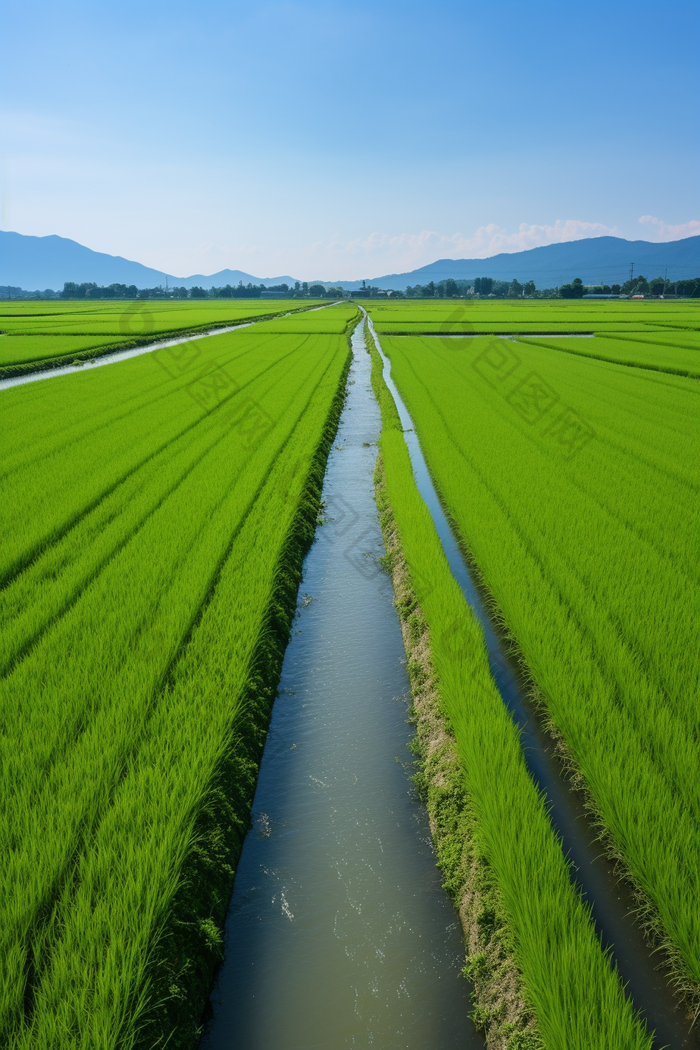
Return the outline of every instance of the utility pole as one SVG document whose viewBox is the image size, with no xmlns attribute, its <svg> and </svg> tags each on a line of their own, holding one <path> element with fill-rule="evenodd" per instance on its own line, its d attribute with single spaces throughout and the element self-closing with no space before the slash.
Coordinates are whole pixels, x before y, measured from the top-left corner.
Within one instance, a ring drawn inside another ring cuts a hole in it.
<svg viewBox="0 0 700 1050">
<path fill-rule="evenodd" d="M 630 281 L 634 280 L 633 279 L 634 263 L 631 263 L 630 272 Z"/>
</svg>

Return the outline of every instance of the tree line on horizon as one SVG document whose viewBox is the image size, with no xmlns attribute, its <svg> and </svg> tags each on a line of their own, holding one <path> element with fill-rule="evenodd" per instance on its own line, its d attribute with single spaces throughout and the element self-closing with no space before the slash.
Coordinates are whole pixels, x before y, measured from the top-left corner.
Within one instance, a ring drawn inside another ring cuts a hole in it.
<svg viewBox="0 0 700 1050">
<path fill-rule="evenodd" d="M 51 289 L 27 291 L 17 286 L 0 286 L 0 299 L 91 299 L 95 300 L 124 299 L 183 299 L 259 298 L 266 292 L 277 292 L 289 298 L 342 298 L 344 293 L 342 288 L 331 287 L 327 289 L 320 283 L 296 282 L 292 288 L 286 283 L 269 286 L 263 284 L 229 285 L 207 289 L 197 286 L 188 289 L 182 286 L 145 288 L 117 283 L 101 287 L 93 282 L 65 282 L 61 292 Z"/>
<path fill-rule="evenodd" d="M 584 294 L 643 295 L 664 296 L 669 295 L 686 298 L 695 298 L 700 297 L 700 278 L 672 282 L 665 278 L 659 277 L 647 281 L 645 277 L 640 275 L 636 278 L 631 278 L 623 284 L 591 286 L 585 286 L 580 278 L 576 278 L 572 283 L 561 286 L 558 290 L 562 298 L 581 298 Z"/>
<path fill-rule="evenodd" d="M 422 285 L 408 286 L 405 291 L 387 290 L 366 284 L 352 292 L 345 292 L 341 286 L 326 288 L 323 284 L 296 281 L 293 288 L 286 283 L 270 286 L 252 283 L 206 288 L 195 286 L 187 290 L 184 286 L 145 288 L 117 283 L 101 287 L 93 282 L 65 282 L 62 290 L 27 291 L 16 286 L 0 286 L 0 299 L 94 299 L 161 299 L 165 300 L 259 298 L 266 292 L 276 292 L 290 298 L 342 298 L 348 294 L 355 298 L 491 298 L 580 298 L 585 294 L 672 296 L 686 298 L 700 298 L 700 277 L 676 281 L 660 277 L 648 280 L 642 275 L 620 284 L 585 285 L 580 278 L 557 287 L 538 289 L 533 280 L 522 284 L 516 279 L 509 282 L 487 277 L 465 280 L 451 278 Z"/>
<path fill-rule="evenodd" d="M 510 282 L 486 277 L 469 280 L 462 280 L 449 278 L 436 283 L 432 281 L 425 285 L 408 286 L 405 293 L 405 298 L 446 298 L 463 297 L 468 295 L 487 296 L 493 295 L 500 298 L 511 297 L 534 296 L 537 291 L 534 280 L 527 282 L 523 285 L 516 279 Z"/>
<path fill-rule="evenodd" d="M 139 289 L 134 285 L 126 285 L 115 283 L 108 286 L 102 286 L 89 282 L 82 283 L 66 282 L 62 291 L 58 293 L 60 298 L 69 299 L 151 298 L 180 299 L 259 298 L 266 292 L 282 293 L 290 298 L 305 297 L 336 297 L 344 295 L 342 289 L 336 288 L 327 289 L 322 284 L 296 281 L 293 288 L 286 283 L 268 286 L 262 283 L 257 285 L 249 282 L 245 285 L 241 282 L 236 286 L 228 285 L 206 289 L 198 285 L 192 287 L 176 286 L 169 288 L 158 287 L 147 289 Z"/>
<path fill-rule="evenodd" d="M 602 285 L 585 285 L 579 277 L 572 282 L 552 288 L 538 289 L 532 280 L 523 284 L 516 279 L 509 282 L 486 277 L 477 278 L 473 280 L 458 280 L 448 279 L 435 283 L 431 281 L 426 285 L 409 286 L 404 294 L 406 298 L 448 298 L 472 296 L 482 298 L 581 298 L 584 294 L 611 295 L 624 295 L 645 294 L 657 296 L 664 295 L 695 298 L 700 297 L 700 278 L 684 280 L 673 282 L 661 277 L 647 281 L 645 277 L 639 276 L 622 284 Z M 400 293 L 392 293 L 392 297 Z"/>
</svg>

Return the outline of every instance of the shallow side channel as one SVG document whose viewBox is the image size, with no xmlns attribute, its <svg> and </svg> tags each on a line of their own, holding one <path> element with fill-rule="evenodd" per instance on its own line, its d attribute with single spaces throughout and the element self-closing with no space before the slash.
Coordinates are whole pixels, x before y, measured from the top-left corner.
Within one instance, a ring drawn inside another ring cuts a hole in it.
<svg viewBox="0 0 700 1050">
<path fill-rule="evenodd" d="M 443 890 L 431 846 L 427 816 L 412 790 L 406 701 L 409 690 L 402 640 L 390 579 L 377 563 L 384 550 L 372 488 L 381 417 L 370 386 L 370 363 L 360 326 L 354 337 L 348 396 L 324 482 L 325 520 L 306 559 L 295 628 L 288 647 L 260 771 L 249 832 L 240 858 L 228 920 L 226 957 L 212 999 L 214 1019 L 201 1050 L 367 1050 L 482 1050 L 484 1043 L 470 1021 L 469 987 L 460 972 L 465 957 L 458 920 Z"/>
<path fill-rule="evenodd" d="M 562 839 L 564 852 L 571 864 L 572 875 L 585 899 L 590 903 L 595 924 L 604 945 L 609 949 L 635 1007 L 655 1033 L 654 1046 L 682 1050 L 700 1047 L 700 1034 L 689 1031 L 690 1021 L 679 1007 L 666 976 L 657 969 L 659 962 L 645 943 L 641 930 L 633 918 L 634 902 L 629 889 L 615 877 L 612 864 L 605 856 L 587 817 L 580 796 L 571 789 L 553 747 L 553 743 L 530 704 L 516 668 L 509 659 L 503 639 L 495 629 L 478 588 L 471 575 L 439 499 L 419 443 L 412 419 L 390 374 L 391 366 L 369 317 L 369 325 L 383 362 L 383 377 L 394 399 L 411 459 L 416 484 L 431 514 L 453 575 L 484 630 L 491 672 L 504 702 L 520 730 L 525 761 L 533 779 L 546 796 L 551 822 Z"/>
</svg>

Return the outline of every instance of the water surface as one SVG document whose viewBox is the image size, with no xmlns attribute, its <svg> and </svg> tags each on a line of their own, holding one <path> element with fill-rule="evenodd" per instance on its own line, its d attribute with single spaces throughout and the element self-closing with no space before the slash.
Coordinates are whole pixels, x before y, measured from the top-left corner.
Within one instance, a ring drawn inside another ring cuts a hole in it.
<svg viewBox="0 0 700 1050">
<path fill-rule="evenodd" d="M 485 1045 L 470 1021 L 469 987 L 459 972 L 465 959 L 458 919 L 444 893 L 431 846 L 426 814 L 411 788 L 407 699 L 409 691 L 402 641 L 390 580 L 376 560 L 384 551 L 371 485 L 381 418 L 370 387 L 370 361 L 360 332 L 353 337 L 354 360 L 349 379 L 349 395 L 324 481 L 325 521 L 306 560 L 295 630 L 288 648 L 261 767 L 252 816 L 253 824 L 240 859 L 227 926 L 227 954 L 213 998 L 214 1022 L 202 1050 L 367 1050 L 480 1050 Z"/>
</svg>

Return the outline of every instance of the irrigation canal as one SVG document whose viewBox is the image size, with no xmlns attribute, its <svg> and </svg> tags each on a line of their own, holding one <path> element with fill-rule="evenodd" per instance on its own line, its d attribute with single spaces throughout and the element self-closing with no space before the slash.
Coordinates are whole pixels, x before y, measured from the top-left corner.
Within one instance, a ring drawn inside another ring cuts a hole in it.
<svg viewBox="0 0 700 1050">
<path fill-rule="evenodd" d="M 551 821 L 563 842 L 563 848 L 571 863 L 572 876 L 585 899 L 590 902 L 595 923 L 604 945 L 609 948 L 635 1007 L 655 1033 L 654 1047 L 678 1050 L 700 1047 L 700 1032 L 689 1032 L 690 1022 L 679 1007 L 667 976 L 659 968 L 659 960 L 646 945 L 641 931 L 633 916 L 635 905 L 630 889 L 616 878 L 612 863 L 605 857 L 587 816 L 579 794 L 571 790 L 560 762 L 554 753 L 552 742 L 531 705 L 517 668 L 509 659 L 504 641 L 492 622 L 476 583 L 472 577 L 439 499 L 425 461 L 411 417 L 391 377 L 389 360 L 383 352 L 376 332 L 370 319 L 369 324 L 383 361 L 383 377 L 392 394 L 401 420 L 417 486 L 432 516 L 453 575 L 484 629 L 491 672 L 504 702 L 520 730 L 525 759 L 531 775 L 546 797 Z"/>
<path fill-rule="evenodd" d="M 294 632 L 287 650 L 260 771 L 249 832 L 239 862 L 227 926 L 227 953 L 212 999 L 214 1020 L 201 1050 L 460 1050 L 481 1050 L 485 1044 L 470 1020 L 469 987 L 460 974 L 464 959 L 459 921 L 444 893 L 432 850 L 426 815 L 410 784 L 407 713 L 408 686 L 402 640 L 390 580 L 377 563 L 384 550 L 372 488 L 381 417 L 370 386 L 370 361 L 359 326 L 353 337 L 354 360 L 349 377 L 348 396 L 324 480 L 325 521 L 306 559 Z"/>
</svg>

